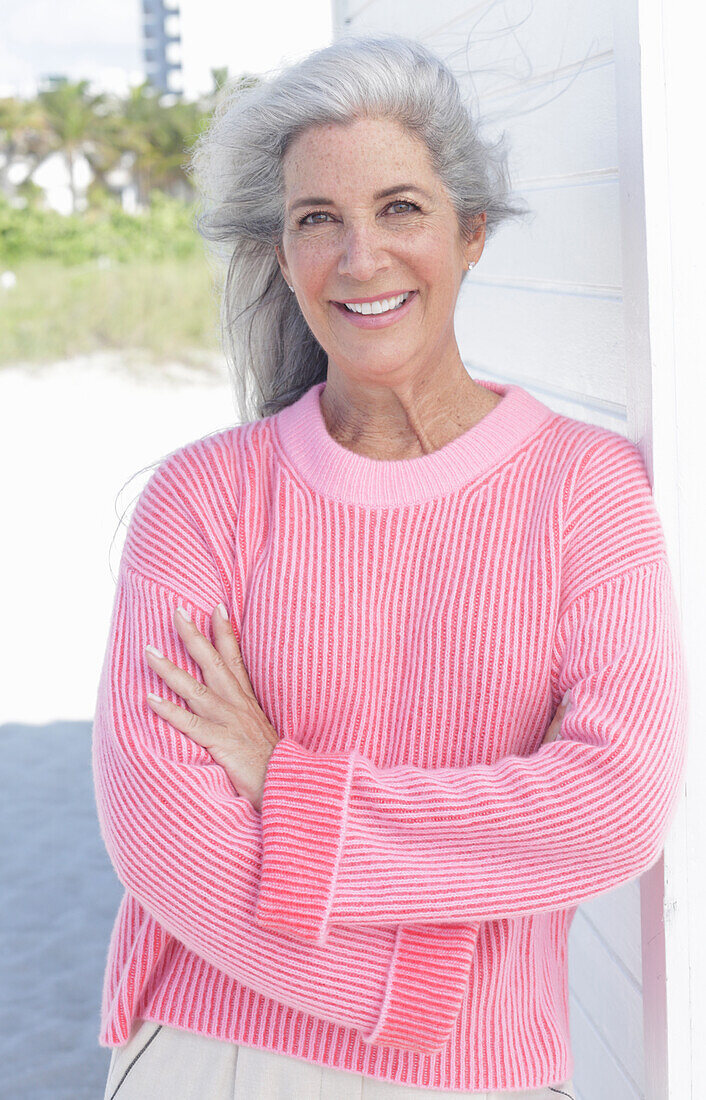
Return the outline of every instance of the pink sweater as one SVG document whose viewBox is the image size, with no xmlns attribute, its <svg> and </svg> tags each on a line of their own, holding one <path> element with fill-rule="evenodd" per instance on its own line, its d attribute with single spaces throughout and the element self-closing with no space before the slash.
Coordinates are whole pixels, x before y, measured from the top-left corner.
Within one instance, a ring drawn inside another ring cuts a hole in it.
<svg viewBox="0 0 706 1100">
<path fill-rule="evenodd" d="M 686 748 L 687 693 L 678 614 L 661 526 L 639 449 L 617 433 L 556 414 L 521 387 L 483 382 L 504 398 L 480 423 L 432 454 L 384 462 L 349 452 L 329 436 L 318 404 L 323 382 L 280 413 L 185 444 L 162 461 L 140 496 L 126 537 L 95 714 L 92 764 L 103 840 L 125 891 L 112 934 L 103 991 L 100 1045 L 124 1044 L 137 1017 L 405 1085 L 463 1091 L 536 1089 L 572 1077 L 567 980 L 567 935 L 578 904 L 640 875 L 659 858 L 681 789 Z M 149 642 L 201 680 L 200 670 L 175 634 L 173 612 L 182 603 L 208 635 L 211 610 L 222 599 L 228 606 L 257 699 L 281 737 L 268 766 L 261 814 L 239 795 L 207 751 L 152 712 L 144 697 L 149 689 L 183 703 L 146 664 L 143 647 Z M 542 746 L 543 736 L 566 689 L 572 700 L 559 740 Z"/>
</svg>

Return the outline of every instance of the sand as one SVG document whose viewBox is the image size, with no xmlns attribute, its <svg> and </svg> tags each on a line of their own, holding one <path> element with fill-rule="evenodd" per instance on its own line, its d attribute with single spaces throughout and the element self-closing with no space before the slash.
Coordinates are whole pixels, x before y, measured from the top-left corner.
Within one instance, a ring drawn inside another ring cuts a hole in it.
<svg viewBox="0 0 706 1100">
<path fill-rule="evenodd" d="M 2 602 L 6 630 L 0 644 L 1 667 L 7 671 L 0 696 L 0 722 L 48 722 L 60 719 L 87 719 L 93 712 L 125 530 L 119 523 L 120 514 L 131 508 L 152 469 L 139 473 L 182 444 L 236 422 L 225 365 L 216 376 L 172 365 L 128 370 L 117 353 L 103 353 L 41 368 L 0 368 L 0 461 L 2 465 L 2 513 L 5 520 L 1 554 Z"/>
</svg>

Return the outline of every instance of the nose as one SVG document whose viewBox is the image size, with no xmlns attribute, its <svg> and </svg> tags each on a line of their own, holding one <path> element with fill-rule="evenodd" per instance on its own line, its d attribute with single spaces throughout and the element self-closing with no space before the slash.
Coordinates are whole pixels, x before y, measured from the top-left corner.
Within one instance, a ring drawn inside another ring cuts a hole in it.
<svg viewBox="0 0 706 1100">
<path fill-rule="evenodd" d="M 388 266 L 389 261 L 383 249 L 379 234 L 375 226 L 364 224 L 348 226 L 344 233 L 338 267 L 338 275 L 345 275 L 362 284 L 369 281 L 378 272 Z"/>
</svg>

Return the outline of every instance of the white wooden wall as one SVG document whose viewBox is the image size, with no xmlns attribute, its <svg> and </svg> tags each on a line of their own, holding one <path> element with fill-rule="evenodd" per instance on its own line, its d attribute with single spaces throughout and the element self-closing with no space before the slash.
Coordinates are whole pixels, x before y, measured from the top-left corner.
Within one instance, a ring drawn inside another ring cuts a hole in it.
<svg viewBox="0 0 706 1100">
<path fill-rule="evenodd" d="M 511 139 L 510 166 L 515 186 L 534 211 L 530 221 L 505 225 L 488 243 L 479 266 L 470 272 L 459 301 L 456 330 L 461 352 L 472 375 L 518 383 L 558 411 L 634 437 L 635 412 L 628 409 L 635 382 L 623 284 L 624 252 L 629 255 L 630 242 L 625 223 L 625 146 L 617 140 L 618 116 L 624 113 L 616 67 L 614 7 L 623 0 L 433 0 L 335 0 L 334 33 L 401 33 L 422 41 L 448 61 L 465 89 L 476 94 L 482 116 L 490 119 L 489 136 L 505 129 Z M 640 880 L 579 906 L 570 934 L 570 1006 L 577 1100 L 636 1100 L 654 1094 L 646 1081 L 643 1019 Z M 619 34 L 618 53 L 629 47 Z"/>
</svg>

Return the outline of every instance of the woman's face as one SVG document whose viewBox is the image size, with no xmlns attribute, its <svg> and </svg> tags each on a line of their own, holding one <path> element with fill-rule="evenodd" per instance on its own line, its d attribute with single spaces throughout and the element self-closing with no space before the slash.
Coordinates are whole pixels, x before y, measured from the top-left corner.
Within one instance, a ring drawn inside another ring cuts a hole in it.
<svg viewBox="0 0 706 1100">
<path fill-rule="evenodd" d="M 472 241 L 464 241 L 446 189 L 433 169 L 425 144 L 391 119 L 360 119 L 349 125 L 331 124 L 313 126 L 294 138 L 284 157 L 285 229 L 277 253 L 283 275 L 293 287 L 306 322 L 333 364 L 348 375 L 361 380 L 404 381 L 433 365 L 459 360 L 452 319 L 461 281 L 470 261 L 479 259 L 485 238 L 484 214 Z M 399 307 L 369 314 L 359 313 L 363 302 L 399 299 L 403 293 L 408 297 Z M 349 311 L 343 303 L 358 304 L 358 311 Z"/>
</svg>

